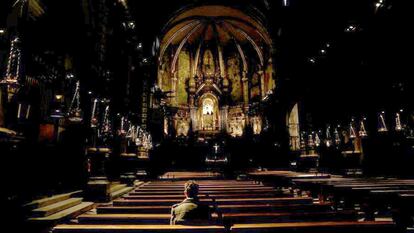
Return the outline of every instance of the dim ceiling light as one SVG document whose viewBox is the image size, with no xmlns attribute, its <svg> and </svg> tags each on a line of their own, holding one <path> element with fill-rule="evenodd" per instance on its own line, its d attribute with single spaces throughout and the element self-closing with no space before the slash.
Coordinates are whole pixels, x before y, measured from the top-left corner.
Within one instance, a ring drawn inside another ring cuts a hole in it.
<svg viewBox="0 0 414 233">
<path fill-rule="evenodd" d="M 357 29 L 358 28 L 354 25 L 350 25 L 344 30 L 347 32 L 355 32 Z"/>
<path fill-rule="evenodd" d="M 5 30 L 4 29 L 0 29 L 0 35 L 5 33 Z"/>
<path fill-rule="evenodd" d="M 309 62 L 314 63 L 317 61 L 313 58 L 309 58 Z"/>
<path fill-rule="evenodd" d="M 382 6 L 383 6 L 384 1 L 382 0 L 378 0 L 375 4 L 376 7 L 378 8 Z"/>
<path fill-rule="evenodd" d="M 327 51 L 323 49 L 319 52 L 321 52 L 321 54 L 325 54 L 326 52 Z"/>
</svg>

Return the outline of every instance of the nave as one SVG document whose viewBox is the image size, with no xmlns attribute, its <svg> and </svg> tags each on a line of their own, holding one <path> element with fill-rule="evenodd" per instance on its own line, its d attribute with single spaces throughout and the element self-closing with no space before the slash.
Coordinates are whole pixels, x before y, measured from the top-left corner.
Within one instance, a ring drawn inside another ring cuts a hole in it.
<svg viewBox="0 0 414 233">
<path fill-rule="evenodd" d="M 134 1 L 130 0 L 1 0 L 0 7 L 0 174 L 3 189 L 0 196 L 2 228 L 25 233 L 92 232 L 96 233 L 139 232 L 220 232 L 226 233 L 249 232 L 333 233 L 414 232 L 414 123 L 412 51 L 414 43 L 409 29 L 414 27 L 409 1 L 387 0 L 169 0 Z M 211 219 L 195 224 L 173 225 L 195 217 L 176 219 L 180 204 L 202 206 L 197 214 L 211 209 Z M 201 186 L 199 199 L 192 196 L 199 191 Z"/>
<path fill-rule="evenodd" d="M 172 205 L 180 202 L 185 198 L 182 191 L 185 180 L 173 179 L 160 179 L 140 183 L 134 190 L 110 203 L 97 204 L 95 209 L 54 227 L 52 232 L 56 233 L 119 232 L 237 232 L 294 232 L 298 233 L 335 232 L 364 232 L 404 232 L 401 226 L 395 224 L 391 218 L 364 219 L 364 215 L 361 209 L 355 208 L 346 208 L 337 203 L 331 198 L 321 198 L 320 193 L 299 185 L 293 185 L 292 181 L 299 181 L 307 180 L 306 184 L 323 180 L 328 183 L 338 178 L 333 178 L 328 175 L 275 171 L 272 176 L 273 179 L 263 179 L 263 175 L 269 178 L 269 173 L 260 175 L 261 172 L 247 174 L 256 180 L 220 179 L 216 177 L 197 181 L 200 186 L 200 201 L 206 203 L 212 208 L 213 212 L 210 220 L 196 225 L 187 226 L 181 225 L 170 225 L 170 214 Z M 405 181 L 389 183 L 390 187 L 404 182 Z M 366 183 L 364 187 L 368 190 L 372 185 Z M 387 186 L 387 182 L 383 182 L 382 186 Z M 347 182 L 343 182 L 344 187 Z"/>
</svg>

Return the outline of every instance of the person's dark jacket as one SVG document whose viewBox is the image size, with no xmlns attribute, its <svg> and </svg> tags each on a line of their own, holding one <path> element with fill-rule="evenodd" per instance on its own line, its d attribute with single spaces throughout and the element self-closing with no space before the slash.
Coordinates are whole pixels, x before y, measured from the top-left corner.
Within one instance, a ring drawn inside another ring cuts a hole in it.
<svg viewBox="0 0 414 233">
<path fill-rule="evenodd" d="M 197 199 L 191 198 L 187 198 L 180 203 L 173 205 L 171 211 L 171 216 L 170 225 L 191 225 L 209 221 L 211 216 L 209 206 L 201 203 Z"/>
</svg>

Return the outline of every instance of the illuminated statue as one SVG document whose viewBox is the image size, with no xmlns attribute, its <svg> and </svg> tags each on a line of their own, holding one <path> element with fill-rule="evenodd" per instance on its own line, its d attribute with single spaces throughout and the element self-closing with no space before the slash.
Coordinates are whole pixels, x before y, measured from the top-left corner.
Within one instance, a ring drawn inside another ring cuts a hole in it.
<svg viewBox="0 0 414 233">
<path fill-rule="evenodd" d="M 257 135 L 261 133 L 262 129 L 262 123 L 261 118 L 257 116 L 258 117 L 253 117 L 252 121 L 253 129 L 253 134 Z"/>
<path fill-rule="evenodd" d="M 213 77 L 215 74 L 215 67 L 214 58 L 212 53 L 211 50 L 206 50 L 204 54 L 203 61 L 203 70 L 202 70 L 204 75 L 208 77 Z"/>
<path fill-rule="evenodd" d="M 184 120 L 179 120 L 177 124 L 177 136 L 186 136 L 184 137 L 188 136 L 189 126 L 188 122 L 187 122 Z"/>
<path fill-rule="evenodd" d="M 366 130 L 365 127 L 364 119 L 361 119 L 360 123 L 359 134 L 360 137 L 367 137 L 368 135 Z"/>
<path fill-rule="evenodd" d="M 206 95 L 208 96 L 203 97 L 201 103 L 199 116 L 200 118 L 199 122 L 201 122 L 200 129 L 200 130 L 207 131 L 212 131 L 217 129 L 219 125 L 217 124 L 218 118 L 218 107 L 216 104 L 216 100 L 209 97 L 214 97 L 210 95 Z"/>
</svg>

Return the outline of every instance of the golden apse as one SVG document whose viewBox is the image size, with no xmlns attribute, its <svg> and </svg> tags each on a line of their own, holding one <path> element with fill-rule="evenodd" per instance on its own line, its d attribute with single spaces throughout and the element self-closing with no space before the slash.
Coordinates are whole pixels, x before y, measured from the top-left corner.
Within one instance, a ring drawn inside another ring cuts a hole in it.
<svg viewBox="0 0 414 233">
<path fill-rule="evenodd" d="M 176 136 L 186 137 L 190 131 L 203 135 L 212 135 L 223 133 L 236 137 L 242 136 L 247 125 L 251 126 L 254 134 L 260 134 L 264 120 L 258 112 L 253 113 L 249 110 L 253 104 L 258 103 L 271 94 L 275 86 L 272 58 L 273 50 L 271 40 L 260 13 L 252 9 L 247 13 L 243 10 L 226 6 L 211 5 L 186 8 L 175 14 L 164 27 L 160 45 L 158 61 L 158 74 L 157 85 L 162 91 L 171 93 L 170 98 L 165 99 L 165 104 L 178 110 L 175 114 L 164 119 L 165 127 L 171 123 L 176 132 Z"/>
</svg>

